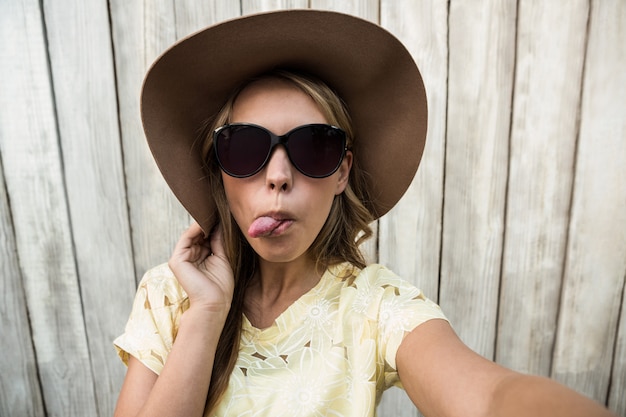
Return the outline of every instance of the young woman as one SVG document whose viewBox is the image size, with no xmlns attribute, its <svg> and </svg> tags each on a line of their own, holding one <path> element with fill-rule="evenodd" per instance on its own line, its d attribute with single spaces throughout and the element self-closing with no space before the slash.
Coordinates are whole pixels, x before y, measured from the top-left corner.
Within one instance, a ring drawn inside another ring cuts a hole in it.
<svg viewBox="0 0 626 417">
<path fill-rule="evenodd" d="M 392 385 L 403 386 L 415 404 L 426 416 L 611 415 L 599 405 L 548 379 L 519 375 L 473 353 L 458 339 L 439 308 L 415 288 L 380 265 L 366 265 L 357 245 L 372 234 L 368 224 L 389 210 L 407 188 L 419 162 L 425 139 L 426 100 L 419 72 L 401 44 L 381 28 L 352 17 L 329 12 L 291 11 L 246 17 L 209 28 L 175 45 L 159 59 L 147 75 L 142 98 L 144 128 L 154 156 L 171 188 L 197 221 L 179 239 L 168 264 L 148 270 L 141 283 L 125 333 L 115 343 L 129 368 L 116 408 L 116 416 L 299 416 L 373 416 L 382 391 Z"/>
</svg>

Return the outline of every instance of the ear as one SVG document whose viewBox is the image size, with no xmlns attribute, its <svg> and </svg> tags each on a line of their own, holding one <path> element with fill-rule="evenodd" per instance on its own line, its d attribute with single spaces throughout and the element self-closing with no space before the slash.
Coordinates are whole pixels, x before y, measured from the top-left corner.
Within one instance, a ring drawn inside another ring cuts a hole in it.
<svg viewBox="0 0 626 417">
<path fill-rule="evenodd" d="M 351 151 L 346 151 L 346 153 L 338 170 L 337 169 L 338 176 L 338 180 L 335 195 L 339 195 L 344 191 L 348 184 L 349 180 L 349 175 L 352 167 L 353 155 Z"/>
</svg>

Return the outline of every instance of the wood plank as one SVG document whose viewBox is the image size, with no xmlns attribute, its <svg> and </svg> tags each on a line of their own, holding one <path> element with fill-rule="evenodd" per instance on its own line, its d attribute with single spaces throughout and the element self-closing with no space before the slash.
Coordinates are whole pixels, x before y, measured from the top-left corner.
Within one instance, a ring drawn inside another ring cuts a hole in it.
<svg viewBox="0 0 626 417">
<path fill-rule="evenodd" d="M 190 224 L 190 218 L 165 183 L 152 157 L 145 140 L 140 118 L 139 101 L 141 87 L 145 73 L 156 57 L 177 39 L 174 15 L 174 2 L 170 0 L 163 0 L 152 2 L 117 0 L 111 0 L 110 7 L 120 118 L 120 124 L 125 175 L 134 253 L 135 272 L 138 280 L 145 271 L 155 265 L 166 261 L 181 233 Z"/>
<path fill-rule="evenodd" d="M 308 7 L 309 0 L 241 0 L 242 8 L 242 15 L 278 10 L 291 9 L 304 9 Z"/>
<path fill-rule="evenodd" d="M 91 364 L 97 375 L 98 383 L 94 384 L 100 416 L 112 416 L 125 371 L 119 364 L 111 342 L 119 334 L 128 315 L 134 292 L 134 269 L 121 152 L 113 61 L 107 5 L 105 0 L 86 2 L 79 0 L 65 0 L 43 4 L 48 38 L 48 48 L 53 82 L 69 209 L 88 340 Z"/>
<path fill-rule="evenodd" d="M 517 62 L 511 139 L 507 210 L 496 358 L 499 363 L 516 370 L 532 374 L 550 375 L 565 253 L 578 126 L 577 116 L 580 103 L 580 89 L 584 59 L 588 8 L 588 0 L 571 1 L 567 7 L 539 0 L 524 0 L 519 3 L 517 33 Z"/>
<path fill-rule="evenodd" d="M 419 67 L 426 86 L 429 103 L 429 122 L 426 148 L 414 181 L 396 207 L 380 220 L 380 261 L 424 291 L 427 296 L 436 301 L 438 297 L 443 200 L 443 181 L 445 146 L 446 107 L 447 89 L 447 25 L 448 9 L 447 2 L 437 0 L 418 2 L 407 0 L 397 1 L 387 0 L 381 2 L 381 24 L 399 38 L 411 53 Z M 384 394 L 379 409 L 380 414 L 390 416 L 417 416 L 418 412 L 406 394 L 400 389 L 392 389 Z"/>
<path fill-rule="evenodd" d="M 448 113 L 446 157 L 440 304 L 461 338 L 469 347 L 488 358 L 493 359 L 503 238 L 505 198 L 508 158 L 508 144 L 513 78 L 516 7 L 516 1 L 486 2 L 476 1 L 451 2 L 449 21 L 449 49 Z"/>
<path fill-rule="evenodd" d="M 608 395 L 610 375 L 626 268 L 626 188 L 623 183 L 626 176 L 626 121 L 623 114 L 626 107 L 626 47 L 624 40 L 624 28 L 626 24 L 626 5 L 621 1 L 592 1 L 583 90 L 580 129 L 577 157 L 574 194 L 567 250 L 564 284 L 552 373 L 555 378 L 603 403 Z M 624 374 L 623 362 L 617 361 L 613 375 Z"/>
<path fill-rule="evenodd" d="M 626 109 L 626 76 L 623 69 L 626 64 L 626 51 L 623 40 L 624 36 L 623 29 L 626 25 L 626 6 L 625 2 L 613 1 L 609 3 L 596 1 L 592 5 L 595 15 L 592 36 L 595 45 L 600 45 L 604 42 L 608 42 L 612 45 L 609 59 L 605 59 L 604 55 L 598 51 L 594 53 L 593 58 L 602 58 L 602 61 L 596 61 L 595 66 L 601 62 L 605 68 L 598 68 L 594 70 L 601 73 L 595 75 L 598 82 L 607 77 L 611 77 L 613 85 L 605 86 L 602 90 L 602 102 L 596 105 L 614 109 L 612 114 L 615 114 L 615 109 Z M 607 403 L 610 409 L 622 417 L 626 417 L 626 274 L 624 270 L 621 302 L 620 307 L 621 313 L 617 333 L 612 365 L 609 396 Z M 617 137 L 626 138 L 626 126 L 624 122 L 623 114 L 614 119 L 609 117 L 612 125 L 603 127 Z M 623 184 L 624 172 L 624 165 L 626 156 L 622 139 L 621 178 L 617 184 Z M 622 185 L 620 194 L 621 204 L 622 209 L 626 207 L 624 200 L 624 191 Z M 605 27 L 600 23 L 605 19 L 612 22 Z M 626 264 L 626 253 L 622 252 L 621 260 Z M 615 88 L 615 95 L 610 94 L 611 88 Z M 624 243 L 624 234 L 621 234 L 622 240 L 622 246 Z M 620 273 L 616 268 L 616 277 Z"/>
<path fill-rule="evenodd" d="M 22 277 L 19 266 L 15 239 L 2 169 L 2 162 L 0 159 L 0 291 L 3 301 L 0 305 L 0 333 L 4 341 L 12 341 L 4 344 L 3 354 L 0 358 L 0 416 L 23 416 L 27 417 L 44 416 L 44 410 L 40 384 L 37 373 L 37 365 L 31 336 Z M 3 61 L 11 58 L 0 53 L 0 59 Z M 0 6 L 0 13 L 8 12 Z"/>
<path fill-rule="evenodd" d="M 430 299 L 437 300 L 439 281 L 444 166 L 447 82 L 447 3 L 437 0 L 417 3 L 409 0 L 385 1 L 381 4 L 382 25 L 396 35 L 412 54 L 422 74 L 428 95 L 429 109 L 428 135 L 425 150 L 415 179 L 396 207 L 380 220 L 380 261 L 423 290 Z"/>
<path fill-rule="evenodd" d="M 379 8 L 379 0 L 346 0 L 342 1 L 326 0 L 310 0 L 310 9 L 329 10 L 352 15 L 366 19 L 376 23 L 380 23 Z"/>
<path fill-rule="evenodd" d="M 626 416 L 626 389 L 626 288 L 622 288 L 621 313 L 619 319 L 619 326 L 617 332 L 617 338 L 613 355 L 613 361 L 609 395 L 607 403 L 608 407 L 618 415 L 624 417 Z"/>
<path fill-rule="evenodd" d="M 180 38 L 197 31 L 210 25 L 221 21 L 228 20 L 240 15 L 242 6 L 236 1 L 199 2 L 196 0 L 176 0 L 175 5 L 176 27 L 177 37 Z"/>
<path fill-rule="evenodd" d="M 3 56 L 0 74 L 0 146 L 15 232 L 15 240 L 24 287 L 46 412 L 51 415 L 78 416 L 97 416 L 97 410 L 73 249 L 61 160 L 46 50 L 46 43 L 39 1 L 26 0 L 19 2 L 2 2 L 2 16 L 11 16 L 2 20 L 2 36 L 0 40 L 0 50 Z"/>
</svg>

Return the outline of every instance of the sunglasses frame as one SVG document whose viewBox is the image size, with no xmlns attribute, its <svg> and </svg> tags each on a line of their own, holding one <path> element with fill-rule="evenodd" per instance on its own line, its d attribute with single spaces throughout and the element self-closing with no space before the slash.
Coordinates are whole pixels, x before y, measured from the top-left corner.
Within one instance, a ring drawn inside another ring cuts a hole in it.
<svg viewBox="0 0 626 417">
<path fill-rule="evenodd" d="M 246 178 L 254 175 L 261 171 L 267 164 L 270 159 L 275 147 L 283 144 L 290 162 L 299 172 L 308 177 L 313 178 L 325 178 L 335 173 L 339 168 L 346 154 L 349 149 L 347 145 L 347 135 L 344 130 L 334 125 L 319 123 L 307 124 L 296 127 L 283 135 L 277 135 L 266 128 L 257 124 L 247 123 L 230 123 L 222 126 L 214 130 L 213 135 L 213 146 L 215 150 L 215 157 L 222 171 L 234 178 Z M 339 133 L 342 143 L 342 152 L 336 165 L 329 173 L 321 175 L 312 175 L 303 171 L 293 160 L 289 147 L 289 137 L 295 132 L 302 129 L 311 127 L 321 127 L 328 128 Z M 265 158 L 258 168 L 251 173 L 242 175 L 232 173 L 224 167 L 220 158 L 218 150 L 218 137 L 224 130 L 233 127 L 247 127 L 259 129 L 269 135 L 271 140 L 269 149 Z"/>
</svg>

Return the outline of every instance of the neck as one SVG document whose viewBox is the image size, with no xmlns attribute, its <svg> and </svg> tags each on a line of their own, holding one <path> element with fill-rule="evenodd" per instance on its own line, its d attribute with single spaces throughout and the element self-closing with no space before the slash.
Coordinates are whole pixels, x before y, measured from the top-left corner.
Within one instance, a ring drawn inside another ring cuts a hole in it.
<svg viewBox="0 0 626 417">
<path fill-rule="evenodd" d="M 274 292 L 290 292 L 299 288 L 304 288 L 308 287 L 306 291 L 313 287 L 319 280 L 324 271 L 317 271 L 315 265 L 314 261 L 304 256 L 294 261 L 285 263 L 277 263 L 260 260 L 258 272 L 254 280 L 262 289 L 264 294 L 268 295 Z"/>
<path fill-rule="evenodd" d="M 245 313 L 252 324 L 258 328 L 270 327 L 278 316 L 304 294 L 313 288 L 319 282 L 324 271 L 316 271 L 315 262 L 304 258 L 288 263 L 274 263 L 265 261 L 261 259 L 259 263 L 259 268 L 246 293 L 245 306 Z"/>
</svg>

